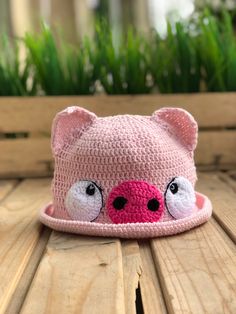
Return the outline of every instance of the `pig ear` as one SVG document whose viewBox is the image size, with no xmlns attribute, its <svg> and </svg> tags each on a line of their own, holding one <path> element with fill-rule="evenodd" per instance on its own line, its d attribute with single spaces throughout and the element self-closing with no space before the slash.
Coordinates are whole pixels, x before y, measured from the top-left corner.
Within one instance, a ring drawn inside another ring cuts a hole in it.
<svg viewBox="0 0 236 314">
<path fill-rule="evenodd" d="M 179 140 L 189 151 L 193 151 L 196 147 L 197 143 L 198 131 L 198 127 L 197 123 L 191 114 L 185 110 L 180 108 L 162 108 L 162 109 L 155 111 L 152 116 L 155 120 L 172 134 L 176 136 L 177 140 Z"/>
<path fill-rule="evenodd" d="M 57 153 L 63 146 L 69 138 L 73 135 L 75 131 L 82 134 L 83 131 L 92 124 L 95 119 L 97 118 L 95 114 L 90 112 L 83 108 L 75 106 L 72 106 L 58 113 L 54 119 L 52 127 L 52 135 L 51 144 L 53 153 Z"/>
</svg>

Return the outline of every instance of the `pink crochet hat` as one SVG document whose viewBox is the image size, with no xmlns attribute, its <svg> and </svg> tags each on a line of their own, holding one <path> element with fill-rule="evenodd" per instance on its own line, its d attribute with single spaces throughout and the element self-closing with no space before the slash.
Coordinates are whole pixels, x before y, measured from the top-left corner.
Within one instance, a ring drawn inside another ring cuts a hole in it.
<svg viewBox="0 0 236 314">
<path fill-rule="evenodd" d="M 52 149 L 55 160 L 55 170 L 52 186 L 53 202 L 41 210 L 40 219 L 44 224 L 56 230 L 90 235 L 113 236 L 128 238 L 140 238 L 161 236 L 179 233 L 190 229 L 207 221 L 211 215 L 212 209 L 211 203 L 207 197 L 195 191 L 196 173 L 193 157 L 193 153 L 197 143 L 197 123 L 189 113 L 179 108 L 165 108 L 155 111 L 152 116 L 122 115 L 99 118 L 93 113 L 79 107 L 70 107 L 56 115 L 52 129 Z"/>
</svg>

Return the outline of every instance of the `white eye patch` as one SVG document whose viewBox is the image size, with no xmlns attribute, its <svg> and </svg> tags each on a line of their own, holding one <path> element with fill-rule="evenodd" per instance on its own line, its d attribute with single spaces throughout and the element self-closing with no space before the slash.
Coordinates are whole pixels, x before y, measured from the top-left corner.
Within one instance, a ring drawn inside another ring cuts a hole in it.
<svg viewBox="0 0 236 314">
<path fill-rule="evenodd" d="M 97 218 L 103 205 L 102 193 L 100 188 L 95 183 L 91 181 L 83 180 L 84 181 L 79 181 L 73 184 L 69 190 L 66 195 L 65 202 L 65 206 L 71 218 L 75 220 L 84 221 L 92 221 Z"/>
<path fill-rule="evenodd" d="M 192 185 L 186 178 L 182 177 L 175 177 L 168 185 L 165 194 L 165 203 L 167 208 L 169 212 L 174 218 L 179 219 L 189 216 L 195 212 L 195 206 L 196 198 L 194 189 Z"/>
</svg>

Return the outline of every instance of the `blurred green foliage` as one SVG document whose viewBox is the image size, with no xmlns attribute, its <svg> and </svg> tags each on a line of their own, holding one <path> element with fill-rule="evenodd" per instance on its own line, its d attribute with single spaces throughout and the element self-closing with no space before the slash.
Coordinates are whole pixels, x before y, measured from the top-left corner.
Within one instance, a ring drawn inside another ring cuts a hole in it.
<svg viewBox="0 0 236 314">
<path fill-rule="evenodd" d="M 91 43 L 85 39 L 84 42 L 80 47 L 73 47 L 63 42 L 56 44 L 56 41 L 51 31 L 47 26 L 43 25 L 41 33 L 38 35 L 28 33 L 25 35 L 24 42 L 28 52 L 28 58 L 33 69 L 35 78 L 39 85 L 46 95 L 65 95 L 90 94 L 94 92 L 94 82 L 95 80 L 93 70 L 93 66 L 89 59 L 91 47 L 90 48 Z"/>
<path fill-rule="evenodd" d="M 34 95 L 36 92 L 36 83 L 33 76 L 31 74 L 31 65 L 26 57 L 24 64 L 20 65 L 19 50 L 19 46 L 17 42 L 10 43 L 9 39 L 3 34 L 0 39 L 0 96 L 5 96 L 12 95 L 10 96 L 25 95 Z"/>
<path fill-rule="evenodd" d="M 231 15 L 224 10 L 218 17 L 206 10 L 187 21 L 179 21 L 172 24 L 168 21 L 167 34 L 164 38 L 153 30 L 144 36 L 131 28 L 122 37 L 119 42 L 114 44 L 114 38 L 107 22 L 101 21 L 97 22 L 94 39 L 84 38 L 81 44 L 72 46 L 63 40 L 61 36 L 55 36 L 47 26 L 43 25 L 39 35 L 27 33 L 23 39 L 12 42 L 2 35 L 0 46 L 0 95 L 78 95 L 95 94 L 98 85 L 102 86 L 106 94 L 143 94 L 158 91 L 162 93 L 188 93 L 204 91 L 236 91 L 236 40 Z M 19 61 L 19 44 L 26 47 L 26 57 L 23 66 Z"/>
<path fill-rule="evenodd" d="M 151 46 L 152 56 L 151 55 L 152 64 L 151 71 L 155 82 L 162 93 L 186 93 L 197 92 L 200 90 L 201 72 L 201 66 L 199 56 L 199 52 L 196 43 L 196 38 L 191 33 L 189 26 L 177 21 L 173 27 L 169 22 L 167 28 L 167 36 L 163 40 L 156 32 L 153 36 L 153 42 Z"/>
<path fill-rule="evenodd" d="M 150 92 L 151 88 L 148 84 L 148 77 L 150 65 L 149 62 L 149 49 L 147 41 L 143 36 L 135 33 L 133 29 L 129 29 L 126 36 L 123 37 L 118 48 L 114 46 L 112 34 L 106 22 L 104 21 L 98 23 L 96 29 L 96 54 L 97 58 L 95 62 L 97 65 L 97 77 L 108 94 L 142 94 Z"/>
<path fill-rule="evenodd" d="M 196 39 L 197 47 L 200 59 L 200 64 L 203 70 L 202 77 L 208 91 L 231 91 L 236 90 L 236 40 L 232 23 L 231 16 L 226 11 L 222 11 L 222 15 L 220 20 L 215 16 L 206 11 L 202 18 L 198 22 L 200 34 Z"/>
</svg>

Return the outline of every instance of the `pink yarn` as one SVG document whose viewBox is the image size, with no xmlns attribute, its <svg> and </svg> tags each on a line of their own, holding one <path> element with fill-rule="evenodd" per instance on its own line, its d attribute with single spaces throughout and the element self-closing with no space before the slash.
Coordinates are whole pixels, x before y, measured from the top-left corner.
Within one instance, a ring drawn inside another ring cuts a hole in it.
<svg viewBox="0 0 236 314">
<path fill-rule="evenodd" d="M 56 223 L 63 231 L 64 221 L 68 221 L 67 228 L 71 227 L 72 232 L 85 233 L 90 234 L 89 229 L 96 230 L 96 234 L 103 234 L 101 225 L 109 225 L 113 233 L 121 222 L 125 226 L 131 222 L 135 222 L 136 227 L 132 227 L 132 233 L 137 234 L 147 222 L 159 230 L 167 222 L 174 222 L 173 229 L 170 234 L 177 233 L 184 228 L 177 223 L 182 219 L 175 220 L 169 213 L 163 203 L 163 198 L 167 185 L 173 178 L 181 176 L 187 179 L 194 186 L 196 179 L 196 171 L 193 158 L 193 154 L 197 141 L 197 123 L 189 113 L 179 108 L 165 108 L 155 111 L 152 116 L 122 115 L 99 118 L 93 113 L 79 107 L 70 107 L 58 114 L 54 120 L 52 130 L 52 148 L 55 159 L 55 168 L 52 186 L 53 198 L 53 208 L 41 215 L 41 219 L 44 223 L 53 226 L 56 230 Z M 102 191 L 104 205 L 94 222 L 86 222 L 72 221 L 65 207 L 65 200 L 67 193 L 73 184 L 83 180 L 94 182 Z M 125 217 L 124 212 L 116 213 L 111 209 L 110 199 L 117 187 L 125 181 L 146 182 L 141 187 L 143 198 L 140 206 L 133 206 L 126 208 L 130 214 Z M 148 213 L 144 204 L 152 191 L 160 203 L 161 211 Z M 208 213 L 204 215 L 205 221 L 211 212 L 208 206 Z M 190 228 L 191 220 L 188 216 L 190 223 L 186 226 L 186 230 Z M 141 216 L 136 213 L 141 210 Z M 145 226 L 145 232 L 150 235 Z M 154 187 L 149 191 L 147 187 Z M 193 226 L 197 225 L 193 221 Z M 203 222 L 200 218 L 199 223 Z"/>
<path fill-rule="evenodd" d="M 154 186 L 142 181 L 127 181 L 123 182 L 112 190 L 108 197 L 107 208 L 109 216 L 113 222 L 117 224 L 120 223 L 154 222 L 160 220 L 164 210 L 164 200 L 162 195 L 160 191 Z M 127 202 L 122 209 L 118 210 L 114 208 L 114 201 L 118 199 L 119 197 L 123 197 Z M 154 201 L 152 200 L 157 200 L 159 204 L 157 211 L 152 211 L 148 209 L 148 203 Z"/>
<path fill-rule="evenodd" d="M 208 220 L 212 213 L 212 206 L 210 200 L 206 196 L 196 192 L 196 204 L 198 211 L 192 215 L 183 219 L 166 221 L 162 222 L 142 223 L 113 224 L 111 223 L 94 223 L 88 222 L 59 219 L 54 218 L 51 214 L 53 208 L 51 203 L 41 210 L 40 219 L 44 224 L 56 230 L 61 231 L 86 235 L 95 236 L 122 237 L 120 238 L 146 238 L 164 236 L 177 234 L 188 230 L 202 224 Z"/>
</svg>

